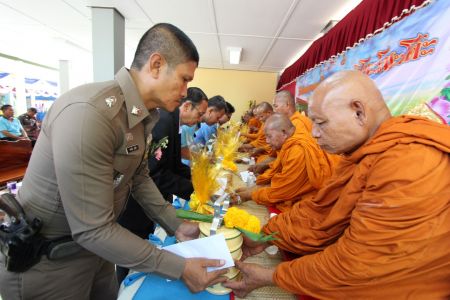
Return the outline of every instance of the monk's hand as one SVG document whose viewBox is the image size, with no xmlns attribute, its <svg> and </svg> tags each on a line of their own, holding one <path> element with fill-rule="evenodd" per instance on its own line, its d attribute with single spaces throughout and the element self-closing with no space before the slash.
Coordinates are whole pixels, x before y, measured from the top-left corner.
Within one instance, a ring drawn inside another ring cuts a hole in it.
<svg viewBox="0 0 450 300">
<path fill-rule="evenodd" d="M 252 149 L 250 153 L 252 157 L 253 156 L 256 156 L 261 154 L 265 152 L 266 151 L 262 148 L 256 148 Z"/>
<path fill-rule="evenodd" d="M 243 253 L 240 260 L 243 261 L 248 257 L 256 255 L 260 253 L 270 246 L 270 244 L 266 242 L 262 242 L 254 241 L 247 237 L 247 236 L 243 235 L 243 240 L 242 251 Z"/>
<path fill-rule="evenodd" d="M 239 147 L 238 151 L 241 152 L 247 152 L 253 149 L 254 147 L 252 145 L 248 144 L 244 144 L 240 147 Z"/>
<path fill-rule="evenodd" d="M 222 260 L 200 258 L 187 258 L 185 268 L 181 278 L 184 282 L 191 292 L 196 293 L 202 291 L 207 287 L 219 283 L 227 281 L 227 276 L 223 276 L 229 269 L 224 269 L 208 272 L 207 271 L 207 267 L 219 267 L 224 265 L 226 261 Z"/>
<path fill-rule="evenodd" d="M 177 240 L 181 242 L 198 238 L 200 233 L 198 223 L 185 221 L 176 229 L 175 236 Z"/>
<path fill-rule="evenodd" d="M 269 167 L 269 164 L 267 163 L 259 163 L 249 167 L 248 170 L 249 171 L 254 173 L 255 174 L 261 174 L 265 172 Z"/>
<path fill-rule="evenodd" d="M 257 288 L 270 285 L 274 285 L 273 278 L 274 269 L 266 268 L 256 264 L 252 264 L 240 262 L 235 262 L 237 267 L 242 275 L 242 279 L 239 281 L 228 281 L 222 285 L 226 287 L 232 289 L 236 296 L 240 298 L 244 298 L 252 291 Z"/>
<path fill-rule="evenodd" d="M 254 187 L 244 188 L 240 188 L 235 190 L 235 193 L 240 197 L 241 201 L 247 201 L 252 200 L 252 193 L 255 189 L 256 186 L 252 186 Z"/>
</svg>

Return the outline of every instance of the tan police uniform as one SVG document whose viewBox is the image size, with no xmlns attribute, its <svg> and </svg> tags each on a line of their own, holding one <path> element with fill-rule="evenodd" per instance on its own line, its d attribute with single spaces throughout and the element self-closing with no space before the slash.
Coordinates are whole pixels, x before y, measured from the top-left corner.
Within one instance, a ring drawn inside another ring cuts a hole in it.
<svg viewBox="0 0 450 300">
<path fill-rule="evenodd" d="M 26 211 L 43 220 L 42 234 L 49 239 L 69 235 L 84 248 L 72 257 L 49 261 L 45 256 L 40 262 L 25 273 L 14 273 L 6 271 L 0 261 L 0 291 L 3 299 L 116 299 L 117 291 L 113 263 L 139 271 L 152 272 L 170 278 L 180 278 L 184 269 L 185 260 L 179 256 L 160 250 L 118 225 L 116 221 L 131 193 L 144 209 L 148 217 L 156 221 L 172 235 L 181 223 L 176 217 L 174 208 L 165 201 L 148 175 L 146 151 L 151 141 L 151 131 L 158 119 L 158 110 L 147 110 L 127 69 L 123 68 L 117 73 L 115 81 L 87 84 L 71 90 L 57 99 L 45 118 L 40 135 L 33 152 L 19 195 L 19 199 Z"/>
</svg>

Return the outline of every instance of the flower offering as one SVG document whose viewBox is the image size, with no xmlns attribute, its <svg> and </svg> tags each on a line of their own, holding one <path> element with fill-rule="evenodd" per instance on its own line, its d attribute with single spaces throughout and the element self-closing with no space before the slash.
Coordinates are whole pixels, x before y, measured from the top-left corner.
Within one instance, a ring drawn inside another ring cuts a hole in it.
<svg viewBox="0 0 450 300">
<path fill-rule="evenodd" d="M 191 210 L 198 213 L 207 214 L 212 214 L 214 210 L 208 203 L 212 195 L 219 187 L 217 180 L 221 168 L 211 163 L 210 158 L 205 149 L 203 149 L 196 152 L 191 152 L 192 157 L 191 164 L 191 178 L 194 190 L 194 192 L 191 196 L 191 200 L 189 203 Z"/>
</svg>

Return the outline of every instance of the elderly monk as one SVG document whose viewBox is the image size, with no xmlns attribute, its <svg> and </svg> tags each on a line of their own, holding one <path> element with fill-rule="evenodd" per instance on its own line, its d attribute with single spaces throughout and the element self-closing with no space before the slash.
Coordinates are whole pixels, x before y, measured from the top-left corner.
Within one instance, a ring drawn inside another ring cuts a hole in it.
<svg viewBox="0 0 450 300">
<path fill-rule="evenodd" d="M 262 124 L 257 134 L 256 138 L 252 141 L 241 146 L 240 151 L 244 151 L 249 152 L 252 156 L 256 158 L 257 162 L 261 161 L 267 158 L 272 152 L 270 145 L 266 141 L 265 133 L 264 128 L 264 124 L 268 117 L 270 117 L 273 113 L 273 109 L 271 105 L 267 102 L 262 102 L 257 106 L 256 110 L 256 114 L 258 118 Z M 248 134 L 242 134 L 244 137 L 248 137 Z"/>
<path fill-rule="evenodd" d="M 291 122 L 293 123 L 296 128 L 296 131 L 306 132 L 311 133 L 312 129 L 312 123 L 310 119 L 302 114 L 296 110 L 295 103 L 295 99 L 289 91 L 284 90 L 279 92 L 278 92 L 274 98 L 273 105 L 274 111 L 285 115 L 290 118 Z"/>
<path fill-rule="evenodd" d="M 310 147 L 313 147 L 317 156 L 324 158 L 320 162 L 323 164 L 322 168 L 325 168 L 327 175 L 330 168 L 334 169 L 339 160 L 339 156 L 329 154 L 319 148 L 316 140 L 312 138 L 312 123 L 310 119 L 296 110 L 295 99 L 289 91 L 284 90 L 277 93 L 274 98 L 273 104 L 274 112 L 282 114 L 289 118 L 296 129 L 295 133 L 310 142 Z M 267 159 L 253 166 L 248 169 L 256 174 L 261 174 L 269 168 L 269 164 L 276 158 L 276 154 L 275 157 Z M 320 187 L 324 180 L 320 178 L 320 184 L 315 187 Z"/>
<path fill-rule="evenodd" d="M 302 199 L 303 196 L 315 193 L 332 174 L 333 169 L 326 156 L 317 144 L 310 134 L 297 134 L 296 129 L 290 120 L 284 114 L 274 114 L 266 120 L 265 127 L 265 135 L 268 143 L 272 149 L 279 151 L 276 160 L 270 164 L 270 168 L 257 177 L 257 185 L 253 187 L 236 189 L 236 192 L 242 201 L 252 200 L 262 205 L 274 206 L 281 211 L 285 211 L 291 208 L 294 203 Z"/>
<path fill-rule="evenodd" d="M 256 116 L 254 112 L 255 108 L 252 108 L 249 112 L 250 117 L 248 121 L 248 126 L 250 134 L 251 133 L 255 133 L 258 131 L 262 124 Z"/>
<path fill-rule="evenodd" d="M 450 295 L 450 127 L 426 119 L 410 116 L 391 117 L 380 92 L 370 78 L 356 71 L 343 71 L 330 76 L 317 87 L 310 100 L 309 115 L 313 122 L 313 134 L 323 148 L 332 153 L 341 153 L 345 155 L 333 176 L 314 198 L 302 200 L 286 213 L 282 213 L 271 219 L 263 229 L 264 233 L 279 232 L 279 240 L 274 243 L 283 249 L 298 254 L 300 258 L 279 264 L 276 268 L 265 268 L 255 264 L 237 263 L 243 277 L 242 281 L 225 283 L 240 297 L 261 286 L 274 284 L 295 294 L 304 294 L 323 299 L 448 299 Z M 243 246 L 244 256 L 253 255 L 262 251 L 268 245 L 246 241 Z"/>
</svg>

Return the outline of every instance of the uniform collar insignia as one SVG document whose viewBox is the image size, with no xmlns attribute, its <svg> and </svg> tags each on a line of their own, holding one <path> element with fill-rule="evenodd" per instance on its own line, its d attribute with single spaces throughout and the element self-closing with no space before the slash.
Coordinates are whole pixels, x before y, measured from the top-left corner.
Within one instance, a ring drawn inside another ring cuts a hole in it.
<svg viewBox="0 0 450 300">
<path fill-rule="evenodd" d="M 131 112 L 131 114 L 132 114 L 136 116 L 140 116 L 140 115 L 142 111 L 141 109 L 133 105 Z"/>
<path fill-rule="evenodd" d="M 105 102 L 108 107 L 111 108 L 113 106 L 114 106 L 117 101 L 117 100 L 115 96 L 109 96 L 111 97 L 105 98 Z"/>
</svg>

